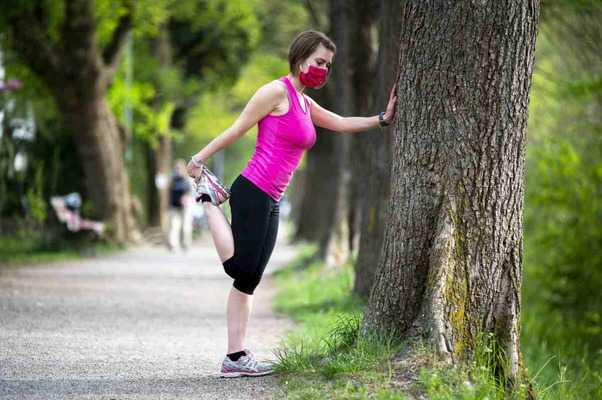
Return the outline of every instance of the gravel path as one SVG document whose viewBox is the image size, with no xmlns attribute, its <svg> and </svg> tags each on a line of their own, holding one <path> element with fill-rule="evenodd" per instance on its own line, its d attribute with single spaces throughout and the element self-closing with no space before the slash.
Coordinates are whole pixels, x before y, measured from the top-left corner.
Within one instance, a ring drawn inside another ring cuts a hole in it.
<svg viewBox="0 0 602 400">
<path fill-rule="evenodd" d="M 225 273 L 210 241 L 205 237 L 186 254 L 172 254 L 159 247 L 142 247 L 112 255 L 76 261 L 30 266 L 0 267 L 0 399 L 260 399 L 273 398 L 278 389 L 276 376 L 229 379 L 216 377 L 226 350 L 226 300 L 232 281 Z M 280 236 L 264 277 L 256 292 L 247 345 L 261 359 L 275 359 L 272 349 L 278 345 L 286 330 L 292 327 L 292 322 L 274 314 L 271 305 L 274 290 L 270 273 L 292 259 L 294 251 Z"/>
</svg>

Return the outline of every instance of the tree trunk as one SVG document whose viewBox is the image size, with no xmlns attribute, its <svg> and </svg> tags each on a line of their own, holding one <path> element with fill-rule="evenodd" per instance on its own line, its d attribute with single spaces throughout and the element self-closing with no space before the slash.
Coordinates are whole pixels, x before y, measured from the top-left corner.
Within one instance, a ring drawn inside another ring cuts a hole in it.
<svg viewBox="0 0 602 400">
<path fill-rule="evenodd" d="M 363 326 L 383 332 L 395 329 L 406 337 L 420 336 L 433 343 L 442 355 L 454 362 L 472 357 L 478 335 L 483 332 L 492 333 L 505 352 L 511 378 L 521 373 L 521 357 L 519 341 L 520 292 L 522 276 L 522 223 L 524 155 L 528 100 L 539 11 L 539 1 L 457 2 L 425 2 L 415 0 L 404 3 L 402 9 L 397 121 L 393 143 L 391 194 L 383 247 Z"/>
<path fill-rule="evenodd" d="M 350 84 L 353 88 L 353 94 L 351 114 L 362 116 L 367 115 L 372 102 L 371 95 L 376 82 L 368 78 L 375 75 L 374 66 L 375 52 L 373 48 L 374 36 L 374 24 L 378 9 L 378 2 L 374 0 L 353 0 L 351 9 L 352 13 L 351 17 L 350 42 L 354 44 L 350 49 L 351 69 Z M 348 217 L 349 233 L 349 246 L 352 257 L 358 254 L 364 202 L 367 198 L 366 192 L 370 171 L 367 167 L 369 160 L 368 148 L 373 136 L 381 133 L 377 131 L 354 133 L 351 137 L 350 152 L 351 181 L 349 187 L 349 213 Z"/>
<path fill-rule="evenodd" d="M 333 173 L 336 169 L 336 158 L 332 156 L 336 153 L 337 140 L 336 136 L 321 128 L 316 128 L 317 134 L 317 140 L 313 147 L 306 154 L 306 163 L 304 173 L 303 192 L 298 207 L 294 240 L 296 241 L 303 240 L 320 243 L 327 240 L 332 216 L 336 210 L 332 200 L 336 195 L 337 188 L 333 183 Z M 325 105 L 330 103 L 333 96 L 330 82 L 323 88 L 311 95 L 319 104 Z"/>
<path fill-rule="evenodd" d="M 73 98 L 69 103 L 65 100 L 59 101 L 60 109 L 73 133 L 78 153 L 85 176 L 85 182 L 88 198 L 92 203 L 97 216 L 107 224 L 107 236 L 119 242 L 125 242 L 138 238 L 131 206 L 131 199 L 128 177 L 125 170 L 123 156 L 123 142 L 117 122 L 106 101 L 104 93 L 90 91 L 88 96 Z M 70 96 L 63 94 L 66 99 Z"/>
<path fill-rule="evenodd" d="M 168 229 L 167 225 L 168 195 L 169 195 L 168 186 L 172 164 L 172 147 L 171 138 L 168 132 L 157 132 L 157 142 L 148 146 L 147 155 L 149 170 L 148 189 L 148 222 L 150 226 L 158 226 L 162 228 L 165 233 Z M 172 50 L 166 25 L 163 24 L 159 29 L 159 33 L 153 43 L 154 53 L 159 62 L 160 70 L 161 71 L 170 67 L 172 63 Z M 158 94 L 154 100 L 154 108 L 158 114 L 162 107 L 167 100 L 163 94 L 165 91 L 161 86 L 161 82 L 158 81 L 154 83 L 158 88 Z M 157 187 L 156 177 L 159 177 L 158 183 L 162 184 L 162 187 Z"/>
<path fill-rule="evenodd" d="M 330 229 L 326 240 L 320 243 L 319 255 L 331 266 L 340 265 L 347 261 L 350 255 L 349 240 L 349 189 L 351 181 L 351 172 L 349 156 L 351 142 L 351 138 L 348 134 L 332 133 L 326 133 L 334 136 L 334 153 L 328 155 L 335 161 L 335 168 L 330 171 L 330 184 L 336 191 L 335 195 L 329 200 L 335 208 L 333 213 L 328 216 L 330 221 L 329 225 Z M 332 109 L 337 113 L 344 116 L 350 114 L 352 103 L 353 89 L 351 85 L 350 32 L 350 8 L 349 0 L 330 0 L 329 6 L 330 36 L 337 45 L 336 66 L 333 62 L 332 80 L 335 88 L 335 94 Z"/>
<path fill-rule="evenodd" d="M 43 2 L 13 7 L 8 17 L 10 42 L 32 71 L 48 85 L 68 126 L 72 131 L 84 171 L 87 194 L 98 215 L 107 225 L 107 237 L 122 243 L 139 238 L 131 206 L 130 191 L 123 158 L 123 138 L 117 122 L 106 101 L 107 89 L 119 64 L 123 47 L 132 25 L 133 3 L 124 4 L 124 13 L 118 19 L 114 30 L 105 47 L 101 49 L 97 42 L 95 3 L 91 0 L 73 0 L 65 2 L 61 10 L 64 13 L 57 38 L 51 37 L 49 33 L 50 14 L 49 5 Z"/>
<path fill-rule="evenodd" d="M 172 162 L 171 155 L 171 138 L 162 135 L 158 137 L 158 142 L 155 147 L 148 144 L 146 146 L 148 177 L 148 184 L 147 193 L 148 199 L 147 206 L 148 226 L 159 227 L 165 231 L 167 228 L 168 192 L 168 187 Z"/>
<path fill-rule="evenodd" d="M 374 279 L 375 272 L 380 256 L 388 207 L 388 199 L 390 192 L 390 166 L 392 142 L 392 128 L 385 128 L 380 132 L 368 132 L 362 146 L 367 154 L 362 169 L 364 174 L 361 194 L 363 198 L 361 212 L 364 217 L 361 221 L 361 228 L 359 248 L 355 269 L 354 292 L 363 298 L 368 298 Z M 401 16 L 401 2 L 397 0 L 385 0 L 380 3 L 379 48 L 376 65 L 376 80 L 373 106 L 371 108 L 372 112 L 376 113 L 385 109 L 390 91 L 394 83 L 398 68 L 399 44 L 398 40 L 401 28 L 400 20 Z"/>
</svg>

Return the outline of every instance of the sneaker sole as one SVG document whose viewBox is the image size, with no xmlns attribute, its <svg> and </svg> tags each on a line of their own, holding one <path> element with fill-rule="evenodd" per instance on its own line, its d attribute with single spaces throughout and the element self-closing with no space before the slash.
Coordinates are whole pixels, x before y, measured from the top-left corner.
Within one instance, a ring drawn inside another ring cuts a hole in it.
<svg viewBox="0 0 602 400">
<path fill-rule="evenodd" d="M 218 206 L 228 200 L 231 194 L 230 190 L 219 181 L 216 176 L 211 173 L 207 170 L 204 174 L 206 180 L 209 187 L 208 190 L 212 190 L 212 193 L 208 194 L 211 199 L 211 203 Z M 201 195 L 197 194 L 195 199 L 198 203 L 201 198 Z M 195 182 L 198 188 L 198 183 Z"/>
<path fill-rule="evenodd" d="M 220 377 L 226 378 L 230 378 L 246 376 L 252 377 L 263 376 L 268 375 L 273 373 L 273 371 L 267 371 L 265 372 L 259 372 L 255 373 L 251 372 L 228 372 L 224 373 L 224 372 L 220 373 Z"/>
</svg>

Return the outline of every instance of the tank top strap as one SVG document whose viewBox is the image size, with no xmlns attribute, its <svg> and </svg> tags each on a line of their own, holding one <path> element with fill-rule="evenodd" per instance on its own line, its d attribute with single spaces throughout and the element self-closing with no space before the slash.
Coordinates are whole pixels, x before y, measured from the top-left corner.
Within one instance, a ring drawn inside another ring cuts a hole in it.
<svg viewBox="0 0 602 400">
<path fill-rule="evenodd" d="M 286 84 L 290 98 L 293 98 L 294 107 L 296 107 L 300 112 L 305 113 L 306 113 L 301 107 L 297 93 L 297 92 L 287 76 L 284 76 L 280 79 Z M 305 97 L 304 95 L 304 100 L 306 107 L 305 109 L 307 110 L 307 102 L 305 101 Z"/>
</svg>

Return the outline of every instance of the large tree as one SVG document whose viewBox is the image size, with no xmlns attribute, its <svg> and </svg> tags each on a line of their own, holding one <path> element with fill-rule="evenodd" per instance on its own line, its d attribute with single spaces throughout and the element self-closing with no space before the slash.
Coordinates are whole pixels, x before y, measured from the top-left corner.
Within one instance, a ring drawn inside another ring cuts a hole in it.
<svg viewBox="0 0 602 400">
<path fill-rule="evenodd" d="M 517 376 L 521 370 L 519 327 L 523 250 L 522 223 L 525 134 L 534 49 L 539 13 L 539 1 L 415 1 L 404 1 L 401 11 L 400 55 L 397 114 L 392 151 L 391 192 L 383 247 L 363 326 L 383 332 L 396 331 L 405 337 L 421 337 L 434 345 L 443 356 L 454 362 L 471 358 L 478 337 L 483 332 L 491 334 L 506 352 L 509 375 Z"/>
<path fill-rule="evenodd" d="M 17 52 L 32 71 L 40 77 L 50 90 L 64 119 L 65 124 L 72 132 L 84 173 L 87 195 L 99 217 L 108 223 L 110 236 L 121 243 L 134 238 L 137 231 L 131 209 L 131 195 L 123 160 L 124 140 L 125 135 L 109 107 L 106 98 L 106 93 L 119 64 L 125 42 L 133 24 L 134 1 L 124 1 L 107 8 L 116 15 L 112 32 L 102 46 L 98 38 L 98 23 L 96 5 L 93 0 L 70 0 L 60 4 L 37 0 L 24 2 L 6 2 L 1 5 L 2 22 L 7 28 L 10 46 Z"/>
</svg>

